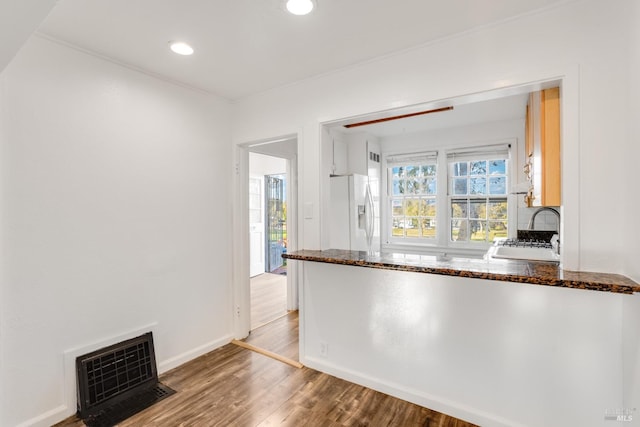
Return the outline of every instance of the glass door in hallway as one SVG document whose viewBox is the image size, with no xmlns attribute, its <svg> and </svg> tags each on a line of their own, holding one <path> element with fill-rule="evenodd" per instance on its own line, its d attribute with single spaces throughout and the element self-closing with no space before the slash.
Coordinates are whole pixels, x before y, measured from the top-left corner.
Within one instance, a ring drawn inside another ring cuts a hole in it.
<svg viewBox="0 0 640 427">
<path fill-rule="evenodd" d="M 286 252 L 287 244 L 286 215 L 286 175 L 265 175 L 265 211 L 266 233 L 265 263 L 267 272 L 278 274 L 286 274 L 286 264 L 281 255 Z"/>
</svg>

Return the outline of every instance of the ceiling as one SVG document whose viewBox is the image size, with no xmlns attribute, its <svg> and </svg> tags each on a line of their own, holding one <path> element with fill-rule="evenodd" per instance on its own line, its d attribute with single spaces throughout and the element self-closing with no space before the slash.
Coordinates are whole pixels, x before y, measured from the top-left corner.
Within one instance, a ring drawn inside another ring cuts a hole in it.
<svg viewBox="0 0 640 427">
<path fill-rule="evenodd" d="M 394 0 L 317 0 L 317 8 L 308 16 L 294 16 L 285 11 L 283 0 L 59 0 L 48 17 L 40 26 L 39 33 L 157 76 L 233 100 L 339 69 L 465 31 L 487 25 L 567 1 L 563 0 Z M 170 40 L 179 40 L 191 43 L 196 53 L 187 57 L 176 55 L 167 48 Z"/>
</svg>

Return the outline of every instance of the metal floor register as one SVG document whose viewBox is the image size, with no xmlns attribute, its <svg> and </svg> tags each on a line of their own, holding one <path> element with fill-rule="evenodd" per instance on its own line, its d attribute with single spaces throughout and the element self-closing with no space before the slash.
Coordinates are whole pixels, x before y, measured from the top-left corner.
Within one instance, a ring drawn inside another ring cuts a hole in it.
<svg viewBox="0 0 640 427">
<path fill-rule="evenodd" d="M 78 390 L 78 414 L 88 427 L 111 427 L 171 395 L 176 392 L 158 381 L 152 333 L 148 333 L 95 351 L 77 358 L 76 363 Z"/>
</svg>

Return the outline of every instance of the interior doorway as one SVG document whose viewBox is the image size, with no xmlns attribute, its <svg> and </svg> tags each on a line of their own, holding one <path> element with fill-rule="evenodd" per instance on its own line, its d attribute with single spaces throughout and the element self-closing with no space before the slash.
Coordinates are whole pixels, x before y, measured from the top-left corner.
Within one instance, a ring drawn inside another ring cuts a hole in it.
<svg viewBox="0 0 640 427">
<path fill-rule="evenodd" d="M 249 313 L 248 331 L 253 331 L 260 327 L 286 315 L 293 310 L 297 310 L 297 289 L 295 285 L 295 277 L 289 277 L 290 270 L 282 256 L 290 247 L 292 238 L 295 245 L 295 181 L 297 166 L 296 160 L 297 140 L 292 138 L 283 140 L 248 145 L 246 149 L 248 160 L 246 188 L 248 192 L 248 209 L 249 277 L 248 290 Z M 290 199 L 294 202 L 294 207 L 289 206 Z"/>
<path fill-rule="evenodd" d="M 287 159 L 253 152 L 249 153 L 249 204 L 250 264 L 250 330 L 252 331 L 287 314 L 287 289 L 286 266 L 282 254 L 286 252 L 286 201 Z"/>
</svg>

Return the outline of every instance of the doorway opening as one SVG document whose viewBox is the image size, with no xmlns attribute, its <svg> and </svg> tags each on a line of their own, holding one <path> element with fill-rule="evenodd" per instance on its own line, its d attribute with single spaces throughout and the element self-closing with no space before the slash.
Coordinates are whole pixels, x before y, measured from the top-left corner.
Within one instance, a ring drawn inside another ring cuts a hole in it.
<svg viewBox="0 0 640 427">
<path fill-rule="evenodd" d="M 239 240 L 235 257 L 235 265 L 238 276 L 235 292 L 237 322 L 236 337 L 256 349 L 281 356 L 294 362 L 299 359 L 298 344 L 298 268 L 295 263 L 287 264 L 281 256 L 284 252 L 297 250 L 298 205 L 297 190 L 297 137 L 293 135 L 276 139 L 264 140 L 238 146 L 239 211 L 237 211 Z"/>
<path fill-rule="evenodd" d="M 296 268 L 287 264 L 281 256 L 289 250 L 295 249 L 296 239 L 296 208 L 297 140 L 294 136 L 277 140 L 248 144 L 241 151 L 246 161 L 246 174 L 242 186 L 247 191 L 248 223 L 248 271 L 244 270 L 248 280 L 242 285 L 241 294 L 246 294 L 247 310 L 238 309 L 240 324 L 245 324 L 246 329 L 238 335 L 243 336 L 273 321 L 286 316 L 298 308 L 296 278 Z"/>
<path fill-rule="evenodd" d="M 287 289 L 286 264 L 281 255 L 286 252 L 287 239 L 286 206 L 287 159 L 259 153 L 249 152 L 249 213 L 250 223 L 249 227 L 250 239 L 250 330 L 252 331 L 287 314 Z"/>
</svg>

